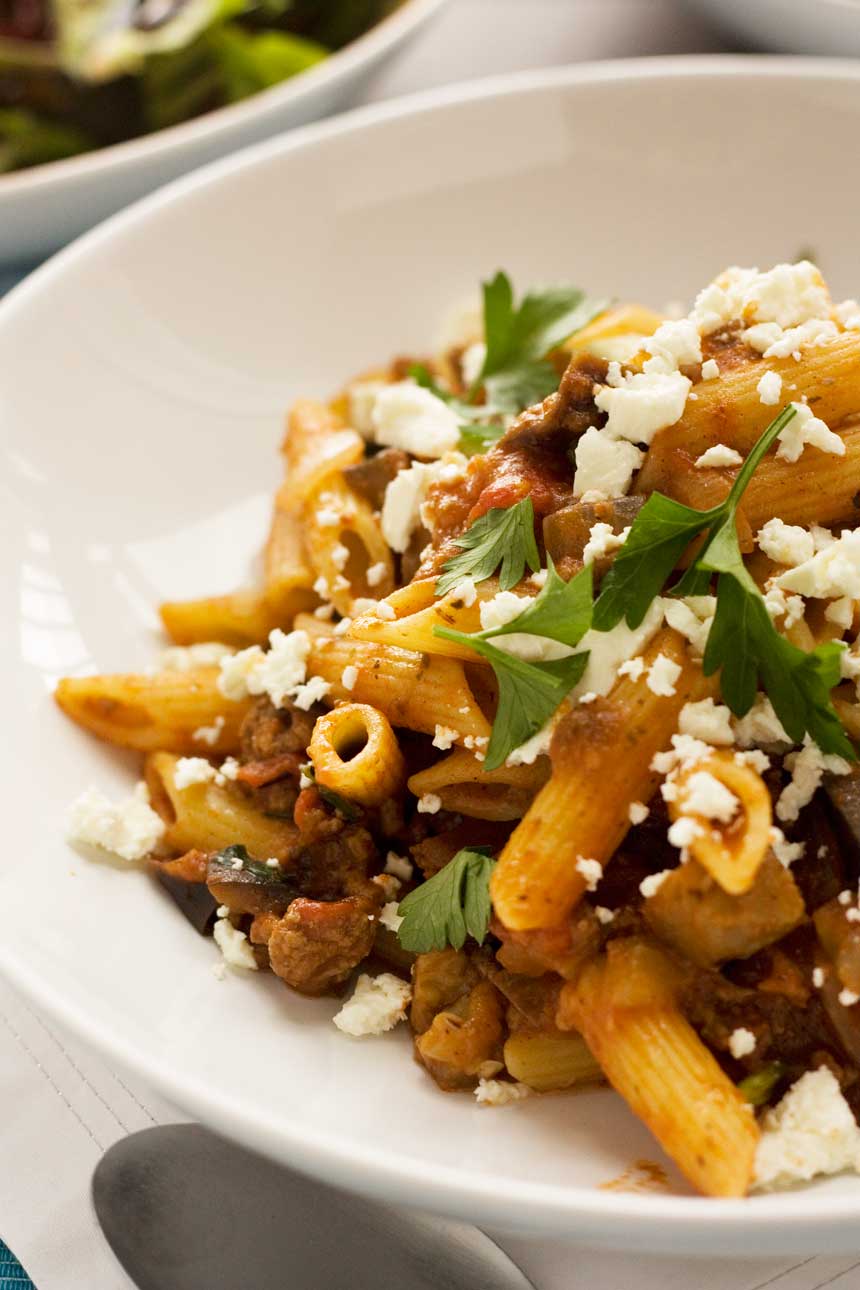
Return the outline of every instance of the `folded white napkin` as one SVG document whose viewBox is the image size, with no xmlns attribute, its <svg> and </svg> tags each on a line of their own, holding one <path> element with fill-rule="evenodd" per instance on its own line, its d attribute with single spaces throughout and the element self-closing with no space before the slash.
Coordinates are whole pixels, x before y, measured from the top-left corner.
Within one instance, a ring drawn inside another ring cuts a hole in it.
<svg viewBox="0 0 860 1290">
<path fill-rule="evenodd" d="M 0 1085 L 6 1110 L 0 1129 L 0 1233 L 40 1290 L 133 1290 L 102 1237 L 89 1202 L 90 1177 L 103 1151 L 122 1136 L 155 1124 L 187 1119 L 156 1095 L 113 1073 L 109 1067 L 46 1022 L 6 985 L 0 982 Z M 860 1261 L 850 1257 L 731 1262 L 726 1260 L 704 1262 L 599 1254 L 548 1241 L 496 1237 L 540 1290 L 732 1290 L 818 1290 L 831 1285 L 848 1290 L 860 1280 Z"/>
</svg>

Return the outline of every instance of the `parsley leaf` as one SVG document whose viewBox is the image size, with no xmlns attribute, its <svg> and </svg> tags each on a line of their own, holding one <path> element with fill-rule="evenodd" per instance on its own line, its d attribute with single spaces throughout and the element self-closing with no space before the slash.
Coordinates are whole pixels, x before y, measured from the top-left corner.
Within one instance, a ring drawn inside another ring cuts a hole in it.
<svg viewBox="0 0 860 1290">
<path fill-rule="evenodd" d="M 478 518 L 463 535 L 454 540 L 463 552 L 444 562 L 442 575 L 436 583 L 435 594 L 440 597 L 451 590 L 462 578 L 469 576 L 480 582 L 491 576 L 501 563 L 500 583 L 502 590 L 508 590 L 517 584 L 523 576 L 526 564 L 535 572 L 540 568 L 540 560 L 534 535 L 534 514 L 531 499 L 527 497 L 509 508 L 493 508 Z"/>
<path fill-rule="evenodd" d="M 449 945 L 459 950 L 469 935 L 481 945 L 487 936 L 491 911 L 489 884 L 494 864 L 489 847 L 462 849 L 436 874 L 407 895 L 399 904 L 398 913 L 403 920 L 397 933 L 401 946 L 408 951 L 422 953 L 443 949 Z"/>
<path fill-rule="evenodd" d="M 587 650 L 555 661 L 527 662 L 497 648 L 481 637 L 437 626 L 433 634 L 466 646 L 491 663 L 499 688 L 498 707 L 484 763 L 484 770 L 493 770 L 503 765 L 511 751 L 527 741 L 541 729 L 581 678 L 588 659 Z"/>
<path fill-rule="evenodd" d="M 739 1090 L 748 1103 L 756 1107 L 764 1105 L 768 1102 L 777 1084 L 788 1073 L 788 1069 L 782 1062 L 774 1061 L 764 1066 L 759 1070 L 741 1080 L 737 1086 Z"/>
<path fill-rule="evenodd" d="M 319 793 L 322 800 L 332 809 L 341 815 L 348 822 L 353 822 L 361 817 L 361 811 L 360 807 L 334 790 L 320 784 L 316 781 L 314 764 L 308 761 L 300 767 L 301 773 L 311 780 Z M 286 818 L 292 819 L 292 815 Z"/>
<path fill-rule="evenodd" d="M 558 376 L 545 356 L 607 307 L 607 301 L 589 299 L 581 289 L 564 286 L 527 294 L 516 309 L 511 281 L 504 272 L 498 272 L 494 278 L 483 284 L 484 324 L 486 357 L 472 393 L 483 386 L 488 404 L 497 410 L 514 413 L 542 399 L 558 387 Z"/>
<path fill-rule="evenodd" d="M 537 596 L 521 614 L 503 626 L 487 629 L 469 638 L 487 640 L 495 637 L 523 632 L 549 638 L 572 647 L 577 645 L 592 624 L 592 565 L 587 565 L 567 583 L 557 572 L 551 556 L 547 554 L 548 565 L 546 582 Z"/>
</svg>

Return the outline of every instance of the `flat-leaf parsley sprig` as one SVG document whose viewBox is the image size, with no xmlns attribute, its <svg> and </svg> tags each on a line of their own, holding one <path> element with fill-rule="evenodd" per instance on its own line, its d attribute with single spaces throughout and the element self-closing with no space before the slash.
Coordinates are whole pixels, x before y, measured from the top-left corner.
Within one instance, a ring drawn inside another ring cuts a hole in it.
<svg viewBox="0 0 860 1290">
<path fill-rule="evenodd" d="M 724 502 L 706 511 L 696 511 L 658 493 L 651 494 L 633 524 L 629 536 L 604 581 L 594 609 L 594 628 L 604 632 L 624 618 L 631 627 L 639 626 L 652 600 L 660 593 L 691 541 L 704 533 L 704 540 L 696 557 L 668 594 L 686 596 L 708 593 L 717 574 L 717 608 L 704 653 L 703 670 L 709 676 L 719 669 L 722 698 L 737 717 L 749 711 L 761 684 L 789 737 L 799 744 L 807 733 L 823 751 L 855 761 L 855 751 L 833 707 L 829 694 L 840 678 L 841 644 L 831 641 L 806 652 L 793 645 L 774 627 L 760 591 L 744 564 L 737 537 L 736 514 L 744 489 L 767 451 L 797 413 L 790 403 L 772 421 L 748 455 Z"/>
<path fill-rule="evenodd" d="M 540 569 L 540 559 L 534 533 L 534 513 L 531 498 L 527 497 L 509 508 L 493 508 L 477 519 L 454 543 L 461 548 L 461 553 L 445 562 L 435 588 L 436 596 L 443 596 L 467 576 L 476 581 L 483 581 L 490 577 L 500 565 L 500 587 L 508 591 L 522 579 L 526 565 L 534 572 Z"/>
<path fill-rule="evenodd" d="M 398 913 L 402 920 L 397 933 L 401 946 L 410 952 L 423 953 L 443 949 L 449 945 L 459 950 L 470 935 L 480 944 L 484 942 L 489 926 L 491 907 L 489 884 L 494 864 L 491 849 L 486 847 L 462 849 L 437 873 L 408 894 L 399 904 Z"/>
</svg>

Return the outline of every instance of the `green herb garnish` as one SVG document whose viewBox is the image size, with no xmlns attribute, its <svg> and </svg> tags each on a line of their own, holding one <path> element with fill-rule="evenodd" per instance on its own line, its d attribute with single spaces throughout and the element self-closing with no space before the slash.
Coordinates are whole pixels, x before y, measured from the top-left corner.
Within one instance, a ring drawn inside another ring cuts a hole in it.
<svg viewBox="0 0 860 1290">
<path fill-rule="evenodd" d="M 778 1061 L 774 1061 L 740 1081 L 737 1087 L 747 1102 L 756 1107 L 764 1105 L 768 1102 L 775 1087 L 787 1072 L 786 1066 Z"/>
<path fill-rule="evenodd" d="M 212 855 L 210 863 L 219 865 L 235 873 L 243 872 L 249 873 L 257 879 L 268 882 L 282 882 L 284 877 L 282 871 L 252 858 L 243 844 L 233 844 Z M 235 860 L 241 861 L 241 870 L 234 869 Z"/>
<path fill-rule="evenodd" d="M 464 534 L 454 540 L 462 553 L 444 562 L 443 572 L 436 584 L 435 595 L 443 596 L 467 576 L 476 581 L 482 581 L 490 577 L 501 564 L 500 585 L 503 590 L 511 590 L 523 576 L 526 565 L 533 571 L 540 569 L 540 560 L 534 533 L 534 513 L 531 498 L 527 497 L 508 508 L 493 508 L 477 519 Z"/>
<path fill-rule="evenodd" d="M 765 690 L 788 736 L 799 744 L 808 733 L 823 751 L 855 761 L 855 752 L 830 701 L 830 690 L 839 682 L 842 645 L 830 641 L 807 653 L 794 645 L 775 629 L 759 589 L 744 565 L 737 538 L 736 512 L 744 490 L 765 453 L 796 414 L 792 405 L 786 406 L 763 433 L 745 461 L 725 501 L 706 511 L 696 511 L 655 492 L 648 500 L 633 523 L 629 536 L 604 580 L 594 611 L 594 628 L 606 632 L 624 617 L 630 627 L 638 626 L 693 538 L 705 535 L 698 555 L 670 591 L 670 595 L 691 596 L 706 594 L 716 573 L 717 609 L 704 654 L 703 669 L 708 677 L 721 668 L 721 697 L 736 716 L 743 716 L 752 707 L 759 685 Z"/>
<path fill-rule="evenodd" d="M 461 850 L 436 874 L 407 895 L 399 904 L 398 912 L 403 920 L 397 933 L 401 946 L 408 951 L 423 953 L 443 949 L 449 945 L 456 949 L 461 949 L 469 935 L 481 945 L 487 936 L 491 911 L 489 884 L 494 864 L 490 848 L 479 847 Z"/>
<path fill-rule="evenodd" d="M 344 818 L 348 822 L 353 822 L 361 817 L 361 809 L 354 803 L 337 792 L 316 782 L 315 769 L 311 761 L 300 766 L 300 774 L 311 780 L 323 801 Z"/>
</svg>

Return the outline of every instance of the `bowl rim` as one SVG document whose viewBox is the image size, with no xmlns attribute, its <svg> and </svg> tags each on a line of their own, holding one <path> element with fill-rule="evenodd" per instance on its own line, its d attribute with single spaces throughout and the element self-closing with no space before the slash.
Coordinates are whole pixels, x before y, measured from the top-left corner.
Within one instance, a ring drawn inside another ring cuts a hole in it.
<svg viewBox="0 0 860 1290">
<path fill-rule="evenodd" d="M 85 182 L 109 171 L 122 172 L 139 164 L 171 157 L 200 143 L 224 139 L 248 126 L 251 122 L 277 118 L 285 108 L 311 98 L 365 67 L 369 68 L 427 21 L 449 0 L 402 0 L 401 4 L 360 35 L 316 65 L 236 103 L 215 108 L 189 120 L 69 158 L 48 162 L 0 177 L 0 210 L 4 200 L 30 195 L 64 182 Z"/>
<path fill-rule="evenodd" d="M 436 1165 L 420 1174 L 414 1157 L 370 1146 L 345 1144 L 332 1133 L 303 1126 L 300 1121 L 272 1123 L 253 1106 L 151 1055 L 139 1042 L 118 1036 L 41 976 L 37 968 L 7 949 L 0 937 L 0 971 L 25 997 L 108 1059 L 154 1088 L 171 1102 L 244 1145 L 338 1186 L 396 1203 L 472 1219 L 522 1232 L 542 1232 L 601 1245 L 611 1240 L 617 1248 L 667 1249 L 667 1242 L 654 1238 L 657 1221 L 670 1224 L 678 1252 L 719 1252 L 724 1257 L 751 1255 L 752 1245 L 735 1248 L 724 1242 L 739 1232 L 765 1252 L 784 1252 L 805 1241 L 834 1241 L 832 1251 L 860 1249 L 860 1238 L 845 1242 L 846 1229 L 860 1217 L 860 1193 L 821 1193 L 812 1188 L 739 1200 L 672 1195 L 646 1195 L 496 1177 L 491 1195 L 478 1174 L 464 1177 L 455 1167 Z M 860 66 L 841 59 L 732 55 L 709 55 L 630 59 L 526 71 L 451 85 L 364 107 L 257 143 L 175 180 L 91 229 L 35 270 L 0 301 L 0 337 L 34 298 L 48 291 L 67 271 L 158 213 L 201 189 L 212 188 L 272 159 L 308 150 L 329 139 L 349 136 L 475 102 L 618 83 L 718 78 L 860 83 Z"/>
</svg>

